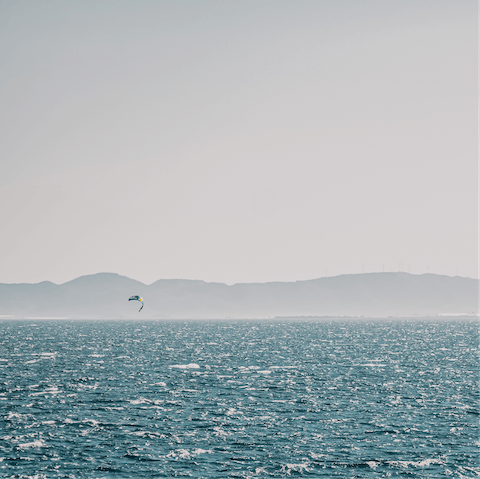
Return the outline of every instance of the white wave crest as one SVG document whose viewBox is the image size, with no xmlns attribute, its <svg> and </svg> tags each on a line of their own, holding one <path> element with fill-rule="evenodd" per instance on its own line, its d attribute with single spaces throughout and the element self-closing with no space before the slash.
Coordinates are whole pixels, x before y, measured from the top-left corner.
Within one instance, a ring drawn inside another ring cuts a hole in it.
<svg viewBox="0 0 480 479">
<path fill-rule="evenodd" d="M 15 413 L 10 411 L 8 415 L 7 417 L 6 415 L 6 420 L 17 419 L 19 419 L 23 417 L 23 415 L 19 413 Z"/>
<path fill-rule="evenodd" d="M 300 464 L 290 464 L 282 465 L 281 471 L 287 474 L 288 475 L 290 475 L 292 471 L 295 472 L 301 473 L 306 472 L 310 472 L 309 468 L 308 470 L 309 463 L 302 463 Z"/>
<path fill-rule="evenodd" d="M 25 449 L 35 447 L 44 447 L 45 445 L 45 443 L 41 440 L 37 440 L 35 441 L 27 443 L 19 444 L 16 446 L 21 449 Z"/>
<path fill-rule="evenodd" d="M 408 466 L 421 467 L 427 467 L 431 464 L 443 464 L 443 461 L 439 459 L 432 459 L 428 458 L 420 461 L 387 461 L 388 464 L 394 466 L 406 468 L 408 468 Z"/>
<path fill-rule="evenodd" d="M 151 401 L 145 398 L 142 397 L 138 398 L 139 399 L 129 401 L 130 403 L 134 405 L 143 404 L 147 404 L 151 403 Z"/>
<path fill-rule="evenodd" d="M 166 436 L 164 434 L 151 431 L 136 431 L 131 433 L 133 435 L 141 437 L 153 438 L 154 437 L 166 438 Z"/>
<path fill-rule="evenodd" d="M 183 459 L 189 459 L 198 455 L 207 453 L 209 454 L 213 453 L 213 450 L 207 450 L 199 448 L 197 448 L 190 451 L 186 449 L 181 449 L 173 450 L 168 453 L 166 457 L 178 459 L 178 458 Z"/>
<path fill-rule="evenodd" d="M 93 419 L 85 419 L 81 422 L 89 424 L 93 427 L 95 427 L 99 425 L 99 422 Z"/>
<path fill-rule="evenodd" d="M 173 365 L 169 366 L 170 368 L 189 369 L 198 369 L 201 367 L 197 364 L 195 363 L 191 363 L 189 364 L 185 364 Z"/>
</svg>

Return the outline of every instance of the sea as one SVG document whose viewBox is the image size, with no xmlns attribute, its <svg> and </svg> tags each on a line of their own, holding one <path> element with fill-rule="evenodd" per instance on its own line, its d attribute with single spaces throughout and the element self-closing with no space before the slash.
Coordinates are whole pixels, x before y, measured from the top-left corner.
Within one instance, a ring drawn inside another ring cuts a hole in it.
<svg viewBox="0 0 480 479">
<path fill-rule="evenodd" d="M 479 406 L 479 322 L 473 319 L 443 318 L 412 319 L 322 318 L 279 319 L 263 320 L 149 320 L 0 320 L 0 477 L 11 478 L 257 478 L 309 477 L 320 478 L 476 478 L 480 477 Z"/>
</svg>

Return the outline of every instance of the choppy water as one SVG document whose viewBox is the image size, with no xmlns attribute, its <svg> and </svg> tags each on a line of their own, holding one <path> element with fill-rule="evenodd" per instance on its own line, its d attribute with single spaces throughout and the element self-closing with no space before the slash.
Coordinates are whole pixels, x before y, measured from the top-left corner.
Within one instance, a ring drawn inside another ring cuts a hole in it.
<svg viewBox="0 0 480 479">
<path fill-rule="evenodd" d="M 314 321 L 99 321 L 5 321 L 0 321 L 0 477 L 18 478 L 149 478 L 172 477 L 224 478 L 303 477 L 479 477 L 479 444 L 478 323 L 471 321 L 402 320 Z"/>
</svg>

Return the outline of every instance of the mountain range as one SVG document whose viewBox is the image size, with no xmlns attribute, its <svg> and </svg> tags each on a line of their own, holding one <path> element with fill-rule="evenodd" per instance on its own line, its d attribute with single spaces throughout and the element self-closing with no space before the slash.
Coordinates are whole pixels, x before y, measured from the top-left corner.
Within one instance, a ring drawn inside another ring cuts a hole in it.
<svg viewBox="0 0 480 479">
<path fill-rule="evenodd" d="M 370 317 L 478 314 L 479 281 L 475 279 L 431 274 L 415 275 L 398 272 L 343 275 L 295 282 L 242 283 L 231 285 L 220 283 L 209 283 L 198 280 L 164 279 L 149 285 L 114 273 L 102 273 L 80 277 L 59 285 L 46 281 L 35 284 L 0 284 L 0 318 L 47 318 L 117 319 L 140 318 L 148 319 L 229 318 L 257 318 L 315 316 L 365 316 Z M 138 313 L 139 302 L 127 302 L 130 295 L 141 295 L 146 303 L 144 309 Z"/>
</svg>

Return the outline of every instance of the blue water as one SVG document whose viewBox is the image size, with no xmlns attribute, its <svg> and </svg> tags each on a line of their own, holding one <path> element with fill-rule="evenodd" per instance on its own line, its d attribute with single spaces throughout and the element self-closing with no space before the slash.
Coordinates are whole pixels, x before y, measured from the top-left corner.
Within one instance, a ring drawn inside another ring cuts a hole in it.
<svg viewBox="0 0 480 479">
<path fill-rule="evenodd" d="M 0 321 L 0 477 L 21 478 L 127 478 L 196 477 L 201 478 L 340 477 L 354 478 L 399 477 L 448 477 L 477 478 L 480 474 L 478 325 L 475 321 L 403 320 L 184 321 Z"/>
</svg>

